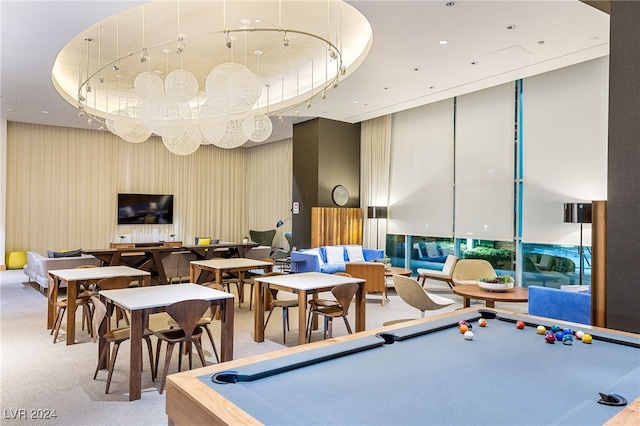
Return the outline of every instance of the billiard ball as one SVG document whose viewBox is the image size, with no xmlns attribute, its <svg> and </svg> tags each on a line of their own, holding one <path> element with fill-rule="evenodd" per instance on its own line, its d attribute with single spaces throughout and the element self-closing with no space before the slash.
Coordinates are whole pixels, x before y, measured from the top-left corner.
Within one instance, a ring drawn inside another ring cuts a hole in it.
<svg viewBox="0 0 640 426">
<path fill-rule="evenodd" d="M 553 344 L 556 340 L 555 334 L 554 333 L 550 333 L 545 335 L 545 342 L 548 343 Z"/>
<path fill-rule="evenodd" d="M 540 325 L 536 327 L 537 334 L 543 335 L 547 331 L 546 327 Z"/>
<path fill-rule="evenodd" d="M 572 345 L 573 341 L 573 338 L 571 334 L 565 334 L 563 337 L 562 342 L 563 344 L 568 345 Z"/>
<path fill-rule="evenodd" d="M 467 325 L 465 324 L 459 326 L 459 330 L 461 334 L 465 334 L 469 329 Z"/>
<path fill-rule="evenodd" d="M 565 335 L 572 335 L 573 333 L 571 329 L 570 328 L 566 328 L 562 330 Z"/>
<path fill-rule="evenodd" d="M 458 322 L 459 327 L 460 326 L 469 324 L 464 320 L 462 320 Z"/>
<path fill-rule="evenodd" d="M 481 317 L 478 321 L 478 325 L 481 327 L 485 327 L 487 324 L 487 323 L 486 319 L 482 318 Z"/>
<path fill-rule="evenodd" d="M 473 340 L 474 336 L 473 332 L 471 331 L 466 331 L 464 334 L 464 339 L 467 340 Z"/>
<path fill-rule="evenodd" d="M 552 324 L 551 329 L 554 333 L 561 330 L 561 328 L 557 325 L 553 325 Z"/>
<path fill-rule="evenodd" d="M 582 337 L 582 342 L 585 343 L 589 344 L 591 343 L 593 338 L 591 338 L 593 337 L 589 334 L 584 333 Z"/>
<path fill-rule="evenodd" d="M 581 340 L 583 338 L 584 332 L 582 331 L 576 331 L 575 335 L 577 339 Z"/>
<path fill-rule="evenodd" d="M 516 327 L 519 329 L 524 329 L 525 327 L 525 322 L 520 320 L 516 322 Z"/>
<path fill-rule="evenodd" d="M 563 337 L 566 335 L 561 331 L 557 331 L 555 334 L 556 340 L 561 341 L 563 341 Z"/>
</svg>

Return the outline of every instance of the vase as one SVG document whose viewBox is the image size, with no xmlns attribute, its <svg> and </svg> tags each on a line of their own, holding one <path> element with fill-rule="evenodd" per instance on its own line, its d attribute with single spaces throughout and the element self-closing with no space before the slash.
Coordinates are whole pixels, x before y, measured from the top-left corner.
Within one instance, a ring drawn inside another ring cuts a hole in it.
<svg viewBox="0 0 640 426">
<path fill-rule="evenodd" d="M 478 281 L 478 286 L 483 289 L 489 291 L 500 292 L 504 292 L 510 290 L 514 287 L 514 283 L 490 283 L 486 282 Z"/>
</svg>

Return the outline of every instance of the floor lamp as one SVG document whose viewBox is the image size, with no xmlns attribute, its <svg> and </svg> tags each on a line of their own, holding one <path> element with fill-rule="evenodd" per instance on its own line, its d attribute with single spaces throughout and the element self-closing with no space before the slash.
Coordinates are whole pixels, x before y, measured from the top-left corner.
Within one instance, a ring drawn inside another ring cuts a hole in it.
<svg viewBox="0 0 640 426">
<path fill-rule="evenodd" d="M 580 223 L 580 235 L 579 258 L 579 285 L 582 285 L 583 281 L 582 279 L 584 267 L 583 244 L 583 223 L 592 223 L 592 205 L 589 203 L 564 203 L 564 223 Z"/>
<path fill-rule="evenodd" d="M 379 219 L 387 219 L 387 206 L 369 206 L 367 209 L 368 214 L 366 215 L 370 219 L 376 219 L 376 249 L 380 248 L 379 247 Z"/>
</svg>

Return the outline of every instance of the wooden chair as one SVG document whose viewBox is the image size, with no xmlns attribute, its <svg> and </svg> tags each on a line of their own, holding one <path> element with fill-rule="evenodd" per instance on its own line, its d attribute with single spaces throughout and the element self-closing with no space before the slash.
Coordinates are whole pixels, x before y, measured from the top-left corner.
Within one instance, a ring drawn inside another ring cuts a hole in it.
<svg viewBox="0 0 640 426">
<path fill-rule="evenodd" d="M 455 255 L 449 254 L 446 259 L 442 271 L 428 269 L 418 268 L 417 271 L 421 280 L 421 284 L 423 288 L 427 278 L 429 279 L 446 282 L 452 289 L 454 285 L 453 275 L 458 259 Z"/>
<path fill-rule="evenodd" d="M 105 394 L 108 394 L 114 368 L 119 348 L 121 343 L 130 339 L 130 327 L 124 327 L 111 330 L 106 330 L 107 326 L 102 326 L 103 322 L 108 318 L 107 312 L 108 312 L 107 306 L 96 296 L 92 296 L 91 301 L 94 307 L 94 312 L 93 319 L 94 341 L 95 342 L 98 336 L 104 339 L 107 344 L 103 348 L 100 354 L 99 359 L 93 378 L 95 380 L 99 371 L 100 365 L 106 361 L 107 353 L 112 343 L 114 343 L 110 361 L 108 361 L 108 373 L 105 391 Z M 153 334 L 150 329 L 144 329 L 143 338 L 147 344 L 152 381 L 155 381 L 155 371 L 153 358 L 152 345 L 150 338 Z"/>
<path fill-rule="evenodd" d="M 251 311 L 253 292 L 255 282 L 255 278 L 266 276 L 271 273 L 265 273 L 263 269 L 262 272 L 256 272 L 259 270 L 254 270 L 254 272 L 250 271 L 247 271 L 248 276 L 245 275 L 244 280 L 243 278 L 241 295 L 238 296 L 242 301 L 244 298 L 244 290 L 245 292 L 244 286 L 249 284 L 250 288 L 250 303 L 249 307 Z M 275 260 L 269 257 L 270 258 L 265 258 L 260 260 L 271 263 L 272 265 L 275 264 Z"/>
<path fill-rule="evenodd" d="M 320 315 L 324 317 L 324 332 L 323 337 L 325 340 L 327 336 L 332 337 L 332 319 L 342 317 L 345 323 L 348 333 L 353 334 L 347 318 L 349 307 L 359 287 L 356 283 L 340 284 L 332 288 L 331 291 L 335 298 L 334 302 L 321 299 L 309 300 L 309 312 L 307 324 L 307 342 L 311 342 L 312 324 L 312 319 Z"/>
<path fill-rule="evenodd" d="M 210 315 L 204 315 L 199 319 L 198 325 L 202 327 L 206 332 L 209 338 L 212 348 L 214 354 L 216 359 L 216 362 L 220 362 L 218 353 L 216 345 L 214 340 L 213 335 L 209 327 L 212 321 L 216 318 L 219 307 L 214 308 L 212 304 L 210 307 Z M 223 286 L 217 283 L 209 282 L 201 285 L 220 291 L 224 291 Z M 171 328 L 175 328 L 179 327 L 178 323 L 172 318 L 168 320 L 168 326 Z"/>
<path fill-rule="evenodd" d="M 276 289 L 268 288 L 272 298 L 270 310 L 265 322 L 264 326 L 265 330 L 272 314 L 275 308 L 282 308 L 282 321 L 283 339 L 283 343 L 286 343 L 286 334 L 289 329 L 289 308 L 298 307 L 298 299 L 278 299 L 277 295 L 280 291 Z M 263 275 L 266 276 L 273 276 L 282 275 L 281 273 L 277 272 L 272 272 Z"/>
<path fill-rule="evenodd" d="M 83 281 L 75 283 L 77 284 L 79 289 L 77 293 L 76 302 L 76 307 L 82 307 L 83 311 L 82 318 L 82 328 L 84 331 L 85 323 L 89 333 L 93 338 L 92 319 L 92 309 L 90 301 L 90 297 L 98 294 L 89 290 L 89 285 L 93 283 L 93 281 Z M 53 339 L 53 343 L 56 343 L 63 320 L 68 304 L 66 298 L 56 300 L 52 300 L 52 295 L 49 291 L 49 300 L 56 308 L 56 317 L 50 334 L 54 335 Z M 92 268 L 98 267 L 95 265 L 79 265 L 73 269 Z"/>
<path fill-rule="evenodd" d="M 96 284 L 97 290 L 108 290 L 130 288 L 138 287 L 138 284 L 131 284 L 134 282 L 134 278 L 130 276 L 120 276 L 118 277 L 112 277 L 99 280 Z M 124 311 L 119 307 L 115 306 L 115 311 L 116 327 L 119 327 L 120 318 L 124 320 L 127 326 L 130 325 L 129 319 L 125 311 Z M 113 316 L 114 306 L 110 306 L 108 313 L 109 317 Z"/>
<path fill-rule="evenodd" d="M 163 341 L 167 341 L 167 346 L 164 364 L 164 368 L 159 393 L 162 394 L 166 383 L 166 378 L 175 344 L 179 343 L 178 371 L 181 370 L 182 353 L 184 352 L 185 343 L 189 361 L 189 369 L 192 369 L 192 361 L 191 344 L 195 345 L 203 367 L 207 365 L 204 356 L 201 344 L 202 328 L 198 324 L 204 314 L 211 305 L 210 301 L 198 299 L 191 299 L 177 302 L 167 306 L 166 311 L 176 322 L 180 328 L 161 331 L 157 331 L 154 333 L 158 339 L 156 354 L 156 360 L 155 367 L 157 372 L 162 343 Z"/>
<path fill-rule="evenodd" d="M 483 259 L 462 259 L 457 262 L 453 272 L 452 279 L 455 285 L 464 284 L 477 284 L 477 279 L 486 276 L 494 277 L 497 275 L 494 269 L 490 263 Z"/>
</svg>

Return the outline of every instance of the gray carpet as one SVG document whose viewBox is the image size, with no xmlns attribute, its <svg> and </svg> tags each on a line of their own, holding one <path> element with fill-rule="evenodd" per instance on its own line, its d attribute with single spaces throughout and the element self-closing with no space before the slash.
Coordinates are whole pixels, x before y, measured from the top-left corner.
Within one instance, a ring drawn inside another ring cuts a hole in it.
<svg viewBox="0 0 640 426">
<path fill-rule="evenodd" d="M 148 361 L 145 355 L 142 377 L 143 396 L 140 400 L 129 403 L 127 375 L 129 348 L 128 342 L 123 343 L 119 352 L 109 394 L 105 396 L 106 371 L 101 371 L 96 380 L 92 379 L 97 359 L 97 344 L 77 325 L 77 344 L 70 346 L 64 344 L 64 325 L 56 344 L 52 344 L 52 337 L 46 327 L 46 298 L 36 289 L 38 285 L 28 284 L 22 271 L 1 271 L 0 276 L 0 391 L 1 413 L 0 424 L 94 425 L 163 425 L 167 423 L 165 412 L 165 395 L 158 394 L 159 380 L 151 382 Z M 252 338 L 253 318 L 247 302 L 235 310 L 235 336 L 234 359 L 282 349 L 282 317 L 278 309 L 268 324 L 265 343 L 255 343 Z M 381 297 L 373 294 L 367 297 L 367 329 L 380 327 L 384 322 L 402 318 L 418 318 L 420 313 L 407 305 L 390 290 L 390 300 L 384 308 L 380 303 Z M 461 308 L 461 300 L 444 285 L 435 282 L 427 287 L 438 294 L 455 299 L 456 303 L 437 313 Z M 291 310 L 291 329 L 287 336 L 287 347 L 297 343 L 296 309 Z M 156 314 L 151 321 L 151 328 L 166 328 L 166 314 Z M 55 419 L 37 420 L 32 418 L 32 410 L 41 410 L 34 413 L 55 412 Z M 346 334 L 345 324 L 338 320 L 334 325 L 334 336 Z M 208 362 L 215 362 L 209 342 L 206 338 L 203 343 Z M 526 310 L 526 304 L 508 304 L 505 308 L 521 311 Z M 170 372 L 177 372 L 177 356 L 175 352 Z M 216 320 L 212 326 L 215 337 L 219 336 L 219 324 Z M 322 339 L 321 331 L 314 334 L 314 340 Z M 354 324 L 353 311 L 349 322 Z"/>
</svg>

